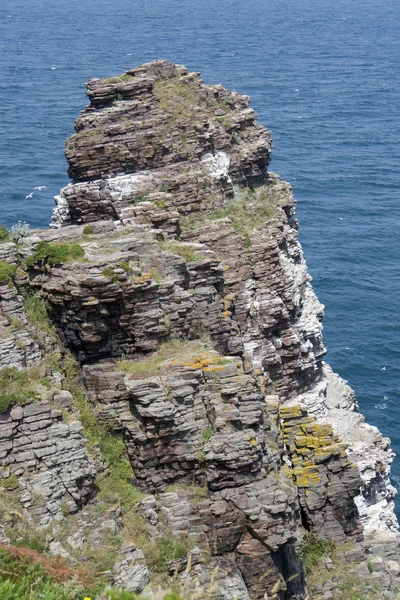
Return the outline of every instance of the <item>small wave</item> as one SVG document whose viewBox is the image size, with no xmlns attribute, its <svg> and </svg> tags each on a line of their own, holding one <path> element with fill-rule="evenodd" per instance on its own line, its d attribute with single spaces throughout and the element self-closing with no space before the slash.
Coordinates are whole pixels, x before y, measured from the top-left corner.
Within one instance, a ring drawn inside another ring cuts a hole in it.
<svg viewBox="0 0 400 600">
<path fill-rule="evenodd" d="M 385 403 L 381 403 L 383 404 L 376 404 L 374 407 L 378 409 L 385 410 L 387 408 L 387 404 Z"/>
</svg>

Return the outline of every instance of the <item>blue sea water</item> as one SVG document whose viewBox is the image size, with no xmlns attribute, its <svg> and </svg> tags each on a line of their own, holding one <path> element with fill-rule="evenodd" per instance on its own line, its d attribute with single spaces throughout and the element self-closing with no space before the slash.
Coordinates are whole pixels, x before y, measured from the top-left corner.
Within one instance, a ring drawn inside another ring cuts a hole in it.
<svg viewBox="0 0 400 600">
<path fill-rule="evenodd" d="M 13 223 L 22 218 L 35 227 L 49 223 L 54 195 L 68 182 L 62 141 L 73 132 L 73 122 L 86 102 L 83 83 L 91 77 L 110 76 L 159 57 L 184 64 L 191 70 L 201 71 L 206 83 L 219 83 L 250 95 L 260 121 L 272 130 L 275 146 L 271 168 L 292 183 L 297 200 L 302 242 L 317 295 L 326 306 L 325 335 L 329 362 L 356 390 L 362 413 L 388 437 L 399 456 L 393 467 L 394 482 L 400 485 L 400 392 L 400 323 L 398 301 L 400 294 L 400 253 L 398 239 L 400 220 L 400 105 L 400 41 L 399 32 L 400 0 L 246 0 L 67 0 L 16 0 L 0 3 L 0 222 Z"/>
</svg>

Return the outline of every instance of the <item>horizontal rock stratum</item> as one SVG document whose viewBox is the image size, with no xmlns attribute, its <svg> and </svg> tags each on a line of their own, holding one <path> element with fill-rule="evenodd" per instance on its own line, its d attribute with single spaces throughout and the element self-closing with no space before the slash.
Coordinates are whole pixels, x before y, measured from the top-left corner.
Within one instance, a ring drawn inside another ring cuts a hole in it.
<svg viewBox="0 0 400 600">
<path fill-rule="evenodd" d="M 13 502 L 31 531 L 47 538 L 42 551 L 60 554 L 74 565 L 85 555 L 90 569 L 104 571 L 116 587 L 152 595 L 161 577 L 167 587 L 171 576 L 187 598 L 304 600 L 395 599 L 400 580 L 400 540 L 389 476 L 393 456 L 389 440 L 363 421 L 351 388 L 323 362 L 322 306 L 314 294 L 299 241 L 291 186 L 268 169 L 272 144 L 270 133 L 256 121 L 248 99 L 219 85 L 204 85 L 198 74 L 166 61 L 156 61 L 107 79 L 91 79 L 87 85 L 90 103 L 80 115 L 65 148 L 72 182 L 57 195 L 51 230 L 33 232 L 18 243 L 0 243 L 0 431 L 1 475 L 0 514 L 4 521 L 0 533 L 5 545 L 25 539 L 21 522 L 8 507 Z"/>
</svg>

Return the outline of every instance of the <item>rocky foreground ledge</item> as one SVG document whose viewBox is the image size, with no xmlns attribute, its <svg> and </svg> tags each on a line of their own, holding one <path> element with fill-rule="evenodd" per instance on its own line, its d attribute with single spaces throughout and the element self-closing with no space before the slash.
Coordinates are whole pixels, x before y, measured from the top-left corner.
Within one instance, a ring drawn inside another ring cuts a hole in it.
<svg viewBox="0 0 400 600">
<path fill-rule="evenodd" d="M 248 98 L 218 86 L 205 86 L 197 74 L 165 61 L 155 61 L 116 77 L 88 81 L 89 104 L 75 122 L 75 132 L 65 143 L 71 183 L 57 195 L 52 228 L 0 244 L 0 540 L 3 548 L 30 547 L 41 555 L 62 556 L 80 579 L 78 568 L 84 560 L 86 577 L 95 577 L 98 591 L 107 585 L 153 597 L 159 586 L 176 586 L 185 598 L 335 600 L 394 599 L 400 587 L 400 541 L 388 473 L 393 456 L 389 442 L 359 414 L 353 391 L 323 362 L 322 307 L 312 289 L 297 234 L 295 206 L 290 186 L 268 170 L 271 136 L 256 120 Z M 67 598 L 82 598 L 83 585 L 68 588 Z"/>
</svg>

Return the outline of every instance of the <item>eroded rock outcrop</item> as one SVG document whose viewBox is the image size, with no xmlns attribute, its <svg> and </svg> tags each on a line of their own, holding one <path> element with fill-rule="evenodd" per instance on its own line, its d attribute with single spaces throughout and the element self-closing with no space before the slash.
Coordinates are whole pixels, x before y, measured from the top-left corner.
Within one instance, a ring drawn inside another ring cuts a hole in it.
<svg viewBox="0 0 400 600">
<path fill-rule="evenodd" d="M 2 462 L 22 488 L 20 497 L 29 513 L 29 490 L 41 483 L 46 508 L 30 515 L 45 525 L 54 514 L 58 519 L 80 510 L 74 531 L 62 536 L 62 525 L 52 530 L 52 551 L 76 560 L 71 548 L 95 541 L 100 549 L 107 547 L 108 525 L 102 528 L 100 515 L 109 490 L 94 488 L 95 470 L 112 483 L 113 453 L 107 465 L 93 439 L 98 427 L 124 446 L 134 472 L 124 471 L 124 485 L 139 488 L 134 526 L 127 518 L 133 499 L 104 520 L 114 531 L 114 562 L 107 571 L 109 579 L 124 589 L 141 591 L 148 581 L 156 544 L 182 541 L 183 552 L 175 552 L 163 569 L 189 591 L 199 585 L 219 600 L 276 598 L 304 600 L 308 594 L 325 600 L 346 598 L 345 576 L 359 584 L 358 594 L 381 587 L 380 598 L 394 598 L 399 572 L 399 539 L 388 474 L 393 457 L 389 442 L 363 421 L 350 388 L 323 363 L 322 325 L 323 308 L 314 294 L 298 238 L 294 201 L 290 186 L 268 170 L 271 136 L 256 120 L 247 98 L 218 86 L 204 86 L 198 74 L 164 61 L 157 61 L 107 80 L 92 79 L 87 85 L 90 104 L 75 122 L 75 132 L 65 143 L 71 183 L 57 196 L 52 231 L 36 231 L 17 248 L 12 244 L 0 244 L 0 260 L 17 268 L 0 283 L 0 368 L 28 369 L 43 362 L 47 347 L 58 354 L 47 375 L 52 381 L 49 399 L 39 388 L 34 399 L 9 398 L 2 420 Z M 333 558 L 326 557 L 326 573 L 316 581 L 303 571 L 301 541 L 307 534 L 337 545 Z M 25 316 L 23 298 L 32 293 L 45 303 L 60 340 L 43 331 L 37 338 L 31 321 Z M 69 352 L 79 360 L 82 388 L 73 387 L 67 370 Z M 90 442 L 85 446 L 80 417 Z M 85 391 L 90 405 L 81 399 Z"/>
</svg>

